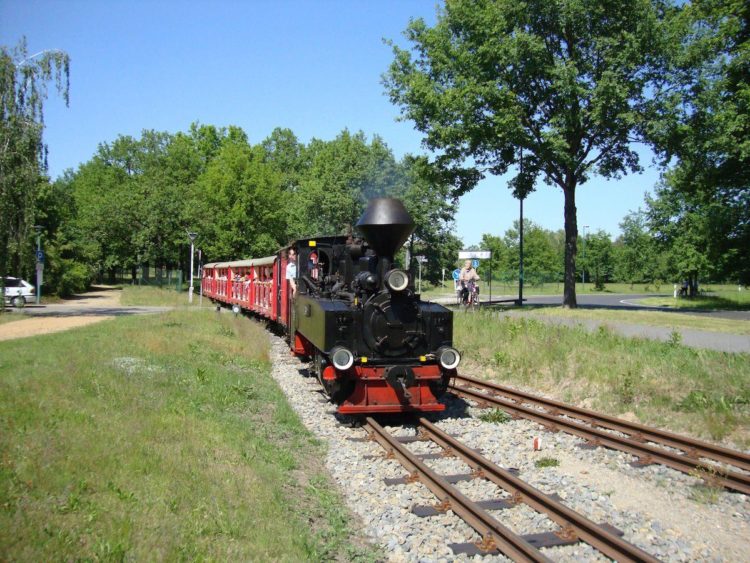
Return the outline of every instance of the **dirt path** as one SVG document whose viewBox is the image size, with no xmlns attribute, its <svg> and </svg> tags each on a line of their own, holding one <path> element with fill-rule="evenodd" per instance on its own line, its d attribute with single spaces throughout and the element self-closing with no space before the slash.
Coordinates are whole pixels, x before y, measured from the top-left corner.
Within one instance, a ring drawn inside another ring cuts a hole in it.
<svg viewBox="0 0 750 563">
<path fill-rule="evenodd" d="M 43 306 L 28 306 L 27 314 L 16 311 L 6 314 L 18 316 L 18 320 L 14 320 L 0 324 L 0 341 L 34 336 L 62 331 L 103 321 L 114 318 L 114 315 L 101 314 L 102 309 L 120 306 L 120 291 L 112 289 L 99 289 L 55 304 Z M 43 309 L 53 309 L 56 314 L 34 314 Z M 87 314 L 86 309 L 93 309 Z"/>
<path fill-rule="evenodd" d="M 18 320 L 0 324 L 0 341 L 35 336 L 62 331 L 99 322 L 105 320 L 115 318 L 112 316 L 74 316 L 72 317 L 22 317 Z"/>
</svg>

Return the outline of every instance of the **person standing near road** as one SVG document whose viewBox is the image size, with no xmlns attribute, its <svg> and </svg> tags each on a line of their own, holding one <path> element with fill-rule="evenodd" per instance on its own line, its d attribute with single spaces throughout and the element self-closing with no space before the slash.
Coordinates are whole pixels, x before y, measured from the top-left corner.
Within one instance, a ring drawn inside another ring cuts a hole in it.
<svg viewBox="0 0 750 563">
<path fill-rule="evenodd" d="M 296 257 L 296 252 L 294 248 L 289 248 L 287 255 L 287 264 L 286 266 L 285 279 L 289 281 L 289 285 L 292 289 L 292 300 L 296 297 L 297 286 L 296 281 L 297 274 Z"/>
</svg>

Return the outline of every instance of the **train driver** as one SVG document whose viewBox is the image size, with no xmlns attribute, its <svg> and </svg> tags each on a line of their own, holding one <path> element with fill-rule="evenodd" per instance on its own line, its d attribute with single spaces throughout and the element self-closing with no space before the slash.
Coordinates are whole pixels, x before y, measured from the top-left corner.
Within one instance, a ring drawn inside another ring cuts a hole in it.
<svg viewBox="0 0 750 563">
<path fill-rule="evenodd" d="M 310 254 L 308 264 L 308 271 L 309 269 L 311 279 L 317 282 L 319 278 L 318 256 L 317 252 L 313 250 Z"/>
<path fill-rule="evenodd" d="M 296 282 L 297 273 L 296 260 L 296 252 L 294 248 L 289 248 L 287 255 L 287 262 L 285 275 L 286 281 L 288 279 L 289 285 L 292 289 L 292 298 L 294 299 L 296 296 L 297 285 Z"/>
</svg>

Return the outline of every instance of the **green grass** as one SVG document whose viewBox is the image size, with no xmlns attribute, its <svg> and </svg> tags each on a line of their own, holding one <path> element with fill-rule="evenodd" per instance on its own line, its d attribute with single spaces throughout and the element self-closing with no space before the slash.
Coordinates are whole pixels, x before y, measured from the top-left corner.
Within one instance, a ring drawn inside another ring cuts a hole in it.
<svg viewBox="0 0 750 563">
<path fill-rule="evenodd" d="M 564 401 L 580 404 L 615 415 L 630 413 L 643 422 L 715 439 L 731 440 L 742 447 L 750 445 L 750 355 L 725 353 L 687 348 L 677 342 L 667 343 L 621 337 L 604 327 L 592 334 L 583 329 L 554 326 L 532 318 L 497 317 L 487 310 L 454 316 L 454 341 L 466 360 L 462 369 L 465 373 L 480 375 L 499 382 L 524 386 L 548 393 Z"/>
<path fill-rule="evenodd" d="M 664 282 L 645 284 L 607 283 L 603 290 L 597 290 L 592 283 L 587 282 L 585 285 L 579 282 L 576 286 L 576 294 L 620 294 L 624 295 L 661 293 L 672 295 L 673 289 L 673 284 Z M 563 295 L 563 282 L 554 282 L 539 284 L 524 284 L 524 296 L 549 295 Z M 438 284 L 436 286 L 423 282 L 423 290 L 422 294 L 425 299 L 433 299 L 437 297 L 450 296 L 454 294 L 452 280 L 446 282 L 445 288 Z M 518 297 L 518 283 L 504 283 L 493 279 L 492 288 L 493 297 L 505 295 L 505 296 Z M 750 291 L 737 292 L 737 286 L 725 284 L 715 284 L 700 287 L 704 292 L 717 293 L 722 296 L 740 293 L 747 295 Z M 489 296 L 489 289 L 485 279 L 481 283 L 481 292 L 484 297 Z M 746 303 L 750 297 L 745 297 Z"/>
<path fill-rule="evenodd" d="M 667 297 L 654 297 L 635 301 L 640 304 L 679 309 L 710 310 L 750 310 L 750 291 L 738 291 L 734 290 L 717 291 L 692 298 L 678 298 L 676 299 L 671 296 Z"/>
<path fill-rule="evenodd" d="M 29 318 L 29 316 L 23 313 L 20 313 L 16 311 L 12 312 L 8 310 L 4 311 L 0 311 L 0 324 L 22 320 Z"/>
<path fill-rule="evenodd" d="M 544 457 L 539 459 L 535 461 L 535 467 L 539 468 L 558 467 L 561 463 L 555 458 L 548 457 Z"/>
<path fill-rule="evenodd" d="M 479 419 L 486 422 L 497 424 L 503 424 L 508 422 L 512 419 L 506 412 L 500 409 L 494 409 L 480 415 Z"/>
<path fill-rule="evenodd" d="M 141 286 L 125 285 L 122 290 L 120 301 L 122 305 L 135 306 L 155 306 L 178 307 L 185 307 L 189 306 L 187 292 L 179 292 L 172 289 L 147 286 Z M 193 297 L 193 306 L 198 306 L 200 299 L 197 293 Z M 204 307 L 210 305 L 210 301 L 204 297 L 203 302 Z"/>
<path fill-rule="evenodd" d="M 603 291 L 596 290 L 591 282 L 584 285 L 579 282 L 576 286 L 576 294 L 599 294 L 603 293 L 620 294 L 666 293 L 671 291 L 672 286 L 663 284 L 656 285 L 636 284 L 607 284 Z M 545 283 L 545 284 L 524 285 L 524 296 L 551 295 L 563 295 L 563 283 Z M 449 297 L 454 296 L 452 281 L 446 281 L 445 287 L 423 283 L 422 297 L 427 300 L 442 297 Z M 493 299 L 503 296 L 516 298 L 518 294 L 518 284 L 508 284 L 494 280 L 492 284 L 492 293 Z M 482 298 L 489 296 L 489 288 L 485 279 L 480 284 Z"/>
<path fill-rule="evenodd" d="M 324 448 L 302 425 L 270 376 L 266 337 L 258 326 L 245 318 L 206 312 L 180 311 L 145 317 L 123 317 L 76 330 L 0 344 L 0 552 L 6 560 L 318 560 L 367 556 L 354 542 L 342 502 L 323 469 Z"/>
<path fill-rule="evenodd" d="M 561 307 L 545 307 L 525 306 L 523 310 L 529 312 L 533 315 L 561 317 L 574 319 L 599 321 L 604 322 L 617 322 L 674 328 L 681 328 L 737 334 L 750 334 L 750 322 L 743 320 L 735 320 L 718 318 L 680 313 L 636 310 L 610 310 L 583 308 L 579 309 L 565 309 Z"/>
</svg>

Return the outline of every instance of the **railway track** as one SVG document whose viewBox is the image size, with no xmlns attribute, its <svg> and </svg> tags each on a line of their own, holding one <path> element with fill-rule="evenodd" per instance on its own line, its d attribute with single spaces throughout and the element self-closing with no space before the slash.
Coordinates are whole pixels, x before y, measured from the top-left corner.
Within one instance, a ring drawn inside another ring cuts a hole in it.
<svg viewBox="0 0 750 563">
<path fill-rule="evenodd" d="M 517 477 L 510 471 L 499 467 L 423 418 L 418 421 L 419 433 L 417 437 L 397 437 L 390 434 L 372 418 L 367 418 L 364 427 L 370 437 L 384 448 L 387 456 L 396 458 L 408 473 L 408 477 L 392 482 L 422 482 L 437 497 L 439 503 L 431 507 L 415 507 L 412 511 L 421 516 L 427 516 L 452 510 L 483 538 L 475 543 L 451 545 L 455 553 L 502 553 L 516 561 L 550 561 L 539 549 L 584 541 L 605 555 L 617 561 L 657 561 L 654 557 L 622 539 L 618 531 L 609 526 L 597 524 L 559 502 L 555 497 L 541 492 Z M 559 526 L 558 531 L 524 536 L 515 534 L 487 511 L 511 508 L 522 503 L 545 515 Z M 505 498 L 472 501 L 454 486 L 454 482 L 478 478 L 487 479 L 508 493 Z M 428 466 L 423 459 L 436 456 L 456 456 L 472 469 L 471 474 L 447 476 L 439 474 Z M 428 439 L 443 449 L 441 454 L 418 455 L 409 450 L 404 443 Z"/>
<path fill-rule="evenodd" d="M 585 439 L 589 445 L 595 447 L 602 446 L 626 452 L 637 457 L 639 465 L 662 464 L 734 491 L 750 495 L 750 455 L 695 439 L 633 423 L 553 400 L 518 391 L 508 387 L 491 383 L 466 376 L 456 376 L 449 390 L 458 396 L 475 402 L 482 406 L 491 406 L 499 408 L 514 416 L 529 419 L 542 425 L 550 431 L 563 431 Z"/>
</svg>

